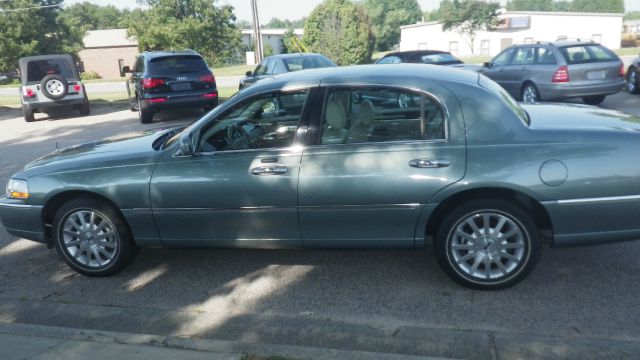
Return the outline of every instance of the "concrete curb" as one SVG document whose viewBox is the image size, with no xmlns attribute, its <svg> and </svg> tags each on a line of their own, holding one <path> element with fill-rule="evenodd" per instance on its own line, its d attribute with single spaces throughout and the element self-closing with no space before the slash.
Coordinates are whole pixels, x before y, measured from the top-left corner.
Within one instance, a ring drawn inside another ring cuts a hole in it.
<svg viewBox="0 0 640 360">
<path fill-rule="evenodd" d="M 137 334 L 109 331 L 100 331 L 51 326 L 11 323 L 0 323 L 0 338 L 4 334 L 13 336 L 32 337 L 110 344 L 166 348 L 176 350 L 186 350 L 213 353 L 241 358 L 242 354 L 255 354 L 261 356 L 279 356 L 302 360 L 329 359 L 378 360 L 446 360 L 451 358 L 441 358 L 357 351 L 350 351 L 286 345 L 260 344 L 238 342 L 234 341 L 187 338 L 142 334 Z"/>
</svg>

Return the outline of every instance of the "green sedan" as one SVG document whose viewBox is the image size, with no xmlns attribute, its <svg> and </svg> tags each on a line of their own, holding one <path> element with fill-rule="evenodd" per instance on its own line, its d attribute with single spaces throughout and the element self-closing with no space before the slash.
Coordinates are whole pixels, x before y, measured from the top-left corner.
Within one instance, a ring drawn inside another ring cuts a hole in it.
<svg viewBox="0 0 640 360">
<path fill-rule="evenodd" d="M 432 245 L 440 265 L 449 276 L 465 286 L 480 289 L 498 289 L 514 285 L 529 274 L 539 259 L 543 243 L 560 246 L 640 239 L 640 167 L 636 159 L 640 153 L 640 124 L 638 118 L 589 106 L 544 104 L 521 107 L 498 84 L 476 73 L 428 65 L 402 64 L 393 67 L 365 66 L 312 70 L 278 76 L 255 83 L 189 126 L 131 135 L 62 149 L 34 161 L 10 178 L 5 197 L 0 198 L 0 218 L 9 233 L 55 247 L 70 267 L 88 276 L 108 276 L 121 270 L 134 259 L 138 247 L 331 248 L 421 248 Z"/>
</svg>

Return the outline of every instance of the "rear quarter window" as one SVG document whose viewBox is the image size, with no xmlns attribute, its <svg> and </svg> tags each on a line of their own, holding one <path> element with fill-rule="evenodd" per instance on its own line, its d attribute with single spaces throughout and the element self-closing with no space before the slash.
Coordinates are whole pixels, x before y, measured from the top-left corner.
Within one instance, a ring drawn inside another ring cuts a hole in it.
<svg viewBox="0 0 640 360">
<path fill-rule="evenodd" d="M 590 44 L 592 45 L 579 45 L 563 47 L 560 49 L 568 64 L 580 64 L 598 62 L 616 61 L 618 59 L 617 55 L 610 50 L 600 45 Z"/>
</svg>

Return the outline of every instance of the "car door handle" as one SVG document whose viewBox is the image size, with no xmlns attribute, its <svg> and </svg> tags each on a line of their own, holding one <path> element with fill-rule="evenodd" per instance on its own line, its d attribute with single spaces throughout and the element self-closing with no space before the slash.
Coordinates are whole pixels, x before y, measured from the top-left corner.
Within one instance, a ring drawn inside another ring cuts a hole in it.
<svg viewBox="0 0 640 360">
<path fill-rule="evenodd" d="M 288 172 L 288 168 L 286 166 L 278 165 L 274 165 L 270 166 L 264 166 L 256 167 L 251 169 L 250 172 L 253 175 L 263 176 L 264 175 L 280 175 L 285 174 Z"/>
<path fill-rule="evenodd" d="M 421 168 L 435 168 L 446 167 L 450 165 L 450 161 L 442 159 L 440 160 L 418 159 L 414 159 L 409 162 L 410 167 Z"/>
</svg>

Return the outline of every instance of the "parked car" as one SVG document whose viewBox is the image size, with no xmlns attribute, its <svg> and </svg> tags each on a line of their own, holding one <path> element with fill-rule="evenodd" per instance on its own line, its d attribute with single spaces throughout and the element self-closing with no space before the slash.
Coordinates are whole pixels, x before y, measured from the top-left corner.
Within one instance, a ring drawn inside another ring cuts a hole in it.
<svg viewBox="0 0 640 360">
<path fill-rule="evenodd" d="M 336 67 L 337 65 L 324 55 L 313 53 L 293 53 L 291 54 L 283 54 L 270 56 L 262 60 L 255 70 L 246 72 L 246 77 L 240 80 L 239 87 L 240 90 L 266 77 L 270 77 L 284 73 L 310 69 L 330 67 Z"/>
<path fill-rule="evenodd" d="M 509 287 L 529 274 L 540 256 L 543 241 L 559 247 L 640 239 L 640 168 L 634 164 L 640 151 L 640 123 L 637 118 L 613 111 L 578 105 L 521 106 L 496 83 L 477 73 L 434 66 L 402 64 L 395 66 L 372 65 L 313 70 L 280 76 L 254 84 L 189 126 L 105 140 L 56 151 L 29 164 L 9 179 L 6 197 L 0 198 L 0 218 L 10 234 L 55 246 L 70 267 L 88 276 L 114 275 L 133 259 L 137 247 L 380 248 L 422 248 L 433 243 L 437 260 L 449 276 L 464 285 L 482 290 Z"/>
<path fill-rule="evenodd" d="M 30 122 L 35 120 L 34 113 L 47 111 L 56 108 L 77 108 L 82 115 L 90 115 L 90 106 L 84 86 L 81 81 L 77 67 L 71 55 L 65 54 L 58 55 L 48 55 L 25 57 L 19 59 L 20 76 L 21 84 L 19 91 L 22 108 L 25 121 Z"/>
<path fill-rule="evenodd" d="M 11 82 L 15 79 L 19 80 L 19 76 L 17 74 L 13 73 L 0 73 L 0 84 L 6 84 Z"/>
<path fill-rule="evenodd" d="M 131 74 L 126 83 L 131 111 L 138 111 L 140 123 L 149 123 L 153 121 L 154 114 L 160 110 L 183 108 L 203 108 L 206 112 L 218 105 L 218 93 L 214 75 L 200 54 L 192 50 L 183 51 L 167 51 L 145 52 L 138 55 L 133 68 L 127 66 L 123 67 L 122 72 Z"/>
<path fill-rule="evenodd" d="M 401 51 L 389 53 L 376 61 L 375 64 L 388 64 L 411 63 L 437 65 L 441 65 L 473 71 L 477 71 L 481 68 L 479 65 L 469 64 L 465 64 L 464 62 L 448 52 L 436 50 L 414 50 L 410 51 Z"/>
<path fill-rule="evenodd" d="M 480 71 L 498 83 L 517 99 L 530 103 L 541 101 L 581 98 L 586 104 L 597 105 L 603 102 L 606 96 L 619 92 L 624 87 L 624 64 L 617 55 L 602 45 L 592 42 L 563 40 L 554 42 L 541 42 L 520 44 L 509 47 L 484 65 Z"/>
<path fill-rule="evenodd" d="M 627 70 L 626 75 L 627 88 L 629 93 L 636 94 L 640 93 L 640 57 L 636 57 L 633 61 Z"/>
</svg>

